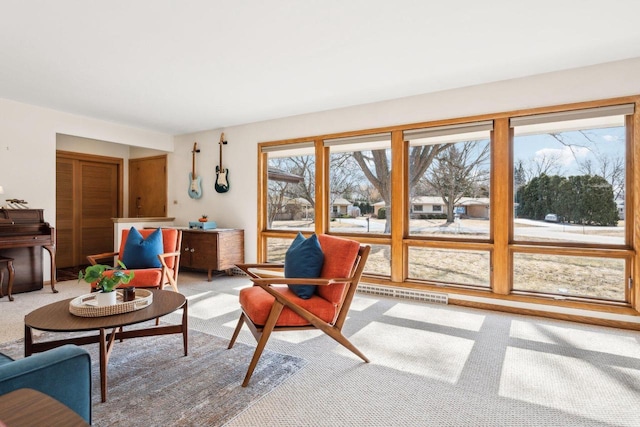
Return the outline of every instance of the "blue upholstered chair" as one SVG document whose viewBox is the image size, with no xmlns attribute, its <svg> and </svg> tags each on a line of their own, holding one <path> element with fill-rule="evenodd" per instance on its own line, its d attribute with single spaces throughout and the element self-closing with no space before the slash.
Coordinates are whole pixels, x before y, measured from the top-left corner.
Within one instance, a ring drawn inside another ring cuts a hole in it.
<svg viewBox="0 0 640 427">
<path fill-rule="evenodd" d="M 22 388 L 29 388 L 37 390 L 57 400 L 76 412 L 85 419 L 87 423 L 91 423 L 91 363 L 89 353 L 83 348 L 73 345 L 66 345 L 16 360 L 0 353 L 0 395 Z"/>
</svg>

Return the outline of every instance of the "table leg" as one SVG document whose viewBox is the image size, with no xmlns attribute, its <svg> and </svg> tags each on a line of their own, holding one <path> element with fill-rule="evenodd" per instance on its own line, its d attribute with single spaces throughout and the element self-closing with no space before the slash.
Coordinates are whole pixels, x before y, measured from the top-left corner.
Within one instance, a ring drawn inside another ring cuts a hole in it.
<svg viewBox="0 0 640 427">
<path fill-rule="evenodd" d="M 25 357 L 26 357 L 30 356 L 33 352 L 33 343 L 32 330 L 29 326 L 25 325 L 25 335 L 24 333 L 25 341 Z"/>
<path fill-rule="evenodd" d="M 53 293 L 58 293 L 58 290 L 55 289 L 56 275 L 56 261 L 55 259 L 56 255 L 55 246 L 44 246 L 44 249 L 47 250 L 50 256 L 50 269 L 51 275 L 50 280 L 51 288 Z"/>
<path fill-rule="evenodd" d="M 9 301 L 14 301 L 14 299 L 12 295 L 12 291 L 15 274 L 15 271 L 12 260 L 7 261 L 7 268 L 9 272 L 8 279 L 8 289 L 7 287 L 8 297 Z M 1 287 L 1 283 L 0 281 L 0 285 Z"/>
<path fill-rule="evenodd" d="M 101 393 L 101 401 L 104 402 L 106 401 L 107 379 L 106 368 L 107 370 L 107 357 L 106 342 L 105 329 L 101 327 L 100 332 L 100 343 L 99 347 L 100 369 Z"/>
<path fill-rule="evenodd" d="M 184 355 L 187 356 L 188 354 L 188 301 L 185 301 L 184 308 L 183 306 L 182 327 L 183 339 Z"/>
<path fill-rule="evenodd" d="M 105 329 L 101 327 L 99 336 L 100 350 L 100 369 L 101 391 L 101 401 L 106 403 L 107 393 L 107 371 L 108 361 L 113 345 L 115 341 L 116 331 L 117 328 L 114 328 L 111 333 L 107 336 Z"/>
</svg>

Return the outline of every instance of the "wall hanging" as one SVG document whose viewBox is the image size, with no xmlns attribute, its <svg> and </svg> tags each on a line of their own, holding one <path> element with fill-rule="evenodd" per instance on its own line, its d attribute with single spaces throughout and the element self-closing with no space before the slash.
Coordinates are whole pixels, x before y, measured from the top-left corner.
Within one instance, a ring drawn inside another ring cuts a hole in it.
<svg viewBox="0 0 640 427">
<path fill-rule="evenodd" d="M 227 144 L 227 142 L 224 138 L 224 133 L 222 133 L 219 141 L 220 147 L 220 162 L 219 166 L 216 166 L 216 180 L 214 185 L 215 189 L 218 193 L 224 193 L 229 191 L 228 169 L 223 168 L 222 157 L 222 146 Z"/>
<path fill-rule="evenodd" d="M 196 175 L 196 154 L 200 152 L 200 149 L 197 148 L 197 142 L 194 142 L 192 153 L 192 172 L 189 173 L 189 181 L 190 183 L 188 193 L 190 197 L 194 199 L 198 199 L 202 197 L 201 177 Z"/>
</svg>

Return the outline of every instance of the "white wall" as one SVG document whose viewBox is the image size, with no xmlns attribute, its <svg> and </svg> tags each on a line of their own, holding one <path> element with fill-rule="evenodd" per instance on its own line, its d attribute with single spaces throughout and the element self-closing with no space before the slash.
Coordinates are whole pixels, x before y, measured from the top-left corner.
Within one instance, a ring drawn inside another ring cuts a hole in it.
<svg viewBox="0 0 640 427">
<path fill-rule="evenodd" d="M 4 188 L 5 194 L 1 196 L 1 202 L 8 198 L 20 198 L 28 201 L 30 207 L 45 209 L 45 219 L 55 226 L 55 158 L 57 134 L 70 135 L 121 144 L 125 146 L 136 146 L 169 151 L 173 151 L 173 139 L 171 135 L 120 125 L 2 99 L 0 99 L 0 185 Z M 105 149 L 99 153 L 89 150 L 83 152 L 106 155 Z M 114 150 L 119 156 L 123 151 L 114 145 Z M 82 150 L 75 145 L 77 151 Z"/>
<path fill-rule="evenodd" d="M 221 227 L 245 229 L 245 251 L 247 263 L 256 261 L 257 223 L 257 143 L 261 142 L 372 128 L 491 113 L 640 94 L 640 57 L 630 60 L 616 62 L 562 72 L 558 72 L 382 102 L 220 129 L 175 137 L 175 151 L 171 156 L 169 195 L 169 216 L 175 216 L 177 223 L 185 223 L 205 213 Z M 219 194 L 214 191 L 215 166 L 218 161 L 218 142 L 223 130 L 228 141 L 223 154 L 224 166 L 229 168 L 230 188 L 229 193 Z M 202 199 L 195 200 L 188 198 L 188 173 L 191 169 L 191 148 L 196 140 L 202 152 L 197 157 L 197 170 L 202 172 L 204 190 Z"/>
<path fill-rule="evenodd" d="M 0 184 L 6 193 L 0 196 L 0 205 L 4 205 L 4 200 L 10 198 L 18 198 L 26 200 L 31 208 L 44 208 L 45 220 L 55 227 L 56 153 L 56 144 L 57 134 L 72 135 L 133 146 L 160 149 L 166 151 L 173 151 L 173 139 L 171 135 L 121 125 L 74 115 L 12 101 L 0 99 Z M 45 278 L 49 277 L 48 262 L 45 262 Z"/>
</svg>

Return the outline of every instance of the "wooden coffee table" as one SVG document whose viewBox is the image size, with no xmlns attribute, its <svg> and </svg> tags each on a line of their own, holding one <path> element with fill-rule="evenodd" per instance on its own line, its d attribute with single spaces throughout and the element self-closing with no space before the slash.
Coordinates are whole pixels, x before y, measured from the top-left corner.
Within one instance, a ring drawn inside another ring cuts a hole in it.
<svg viewBox="0 0 640 427">
<path fill-rule="evenodd" d="M 25 357 L 37 352 L 45 351 L 66 344 L 81 345 L 99 343 L 100 347 L 100 364 L 101 394 L 102 402 L 106 402 L 107 390 L 107 365 L 111 351 L 116 340 L 158 335 L 182 333 L 183 337 L 184 356 L 188 354 L 187 300 L 184 295 L 171 291 L 157 290 L 153 289 L 153 302 L 145 308 L 127 313 L 101 317 L 78 317 L 69 312 L 69 303 L 73 298 L 57 302 L 38 308 L 25 316 Z M 122 327 L 152 320 L 183 308 L 182 323 L 178 325 L 157 326 L 141 329 L 122 330 Z M 67 332 L 98 331 L 98 334 L 57 340 L 38 342 L 33 341 L 32 329 L 53 332 Z"/>
</svg>

